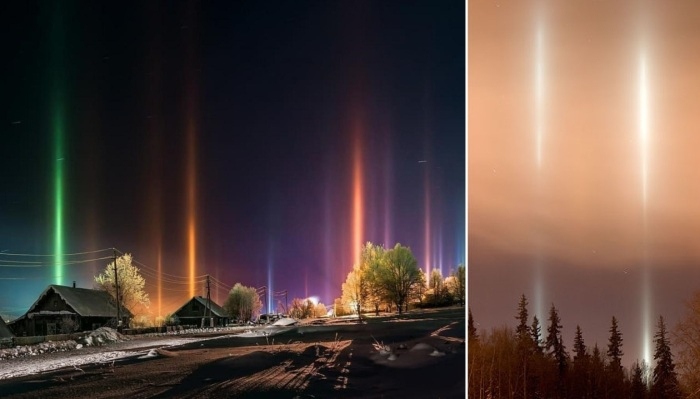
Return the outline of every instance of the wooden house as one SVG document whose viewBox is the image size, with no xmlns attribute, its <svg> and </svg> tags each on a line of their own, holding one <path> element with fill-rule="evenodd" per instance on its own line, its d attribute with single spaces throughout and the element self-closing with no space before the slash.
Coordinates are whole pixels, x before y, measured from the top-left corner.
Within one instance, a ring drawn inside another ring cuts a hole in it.
<svg viewBox="0 0 700 399">
<path fill-rule="evenodd" d="M 207 302 L 207 299 L 200 296 L 196 296 L 192 298 L 174 313 L 178 318 L 181 325 L 185 325 L 213 327 L 218 326 L 218 327 L 225 326 L 229 323 L 229 317 L 221 306 L 212 301 Z M 208 311 L 210 308 L 211 312 Z"/>
<path fill-rule="evenodd" d="M 93 330 L 106 325 L 116 327 L 117 310 L 114 299 L 105 291 L 56 285 L 49 285 L 24 315 L 8 324 L 16 336 L 41 336 Z M 122 325 L 128 325 L 128 320 L 133 316 L 126 308 L 121 309 Z"/>
</svg>

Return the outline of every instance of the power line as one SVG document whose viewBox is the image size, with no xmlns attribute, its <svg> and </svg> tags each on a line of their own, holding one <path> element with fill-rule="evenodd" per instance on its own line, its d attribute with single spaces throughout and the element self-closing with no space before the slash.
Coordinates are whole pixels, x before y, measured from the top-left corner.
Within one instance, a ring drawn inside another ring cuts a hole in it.
<svg viewBox="0 0 700 399">
<path fill-rule="evenodd" d="M 102 249 L 93 251 L 79 252 L 75 253 L 53 254 L 32 254 L 12 253 L 8 253 L 4 252 L 0 253 L 0 256 L 17 256 L 40 257 L 45 257 L 68 256 L 75 256 L 103 252 L 112 250 L 112 248 Z"/>
</svg>

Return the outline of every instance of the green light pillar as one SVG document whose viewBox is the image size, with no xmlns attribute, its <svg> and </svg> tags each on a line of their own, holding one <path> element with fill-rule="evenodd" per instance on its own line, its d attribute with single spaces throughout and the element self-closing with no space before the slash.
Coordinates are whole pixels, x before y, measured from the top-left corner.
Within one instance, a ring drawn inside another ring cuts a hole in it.
<svg viewBox="0 0 700 399">
<path fill-rule="evenodd" d="M 63 238 L 63 213 L 64 191 L 64 171 L 63 167 L 64 155 L 63 149 L 64 135 L 61 106 L 54 104 L 54 114 L 52 122 L 53 127 L 55 164 L 54 171 L 54 215 L 55 219 L 54 228 L 54 260 L 55 264 L 54 271 L 54 280 L 55 284 L 61 285 L 63 277 L 63 255 L 64 251 Z"/>
<path fill-rule="evenodd" d="M 65 78 L 63 58 L 65 49 L 65 34 L 60 2 L 55 2 L 51 10 L 50 53 L 49 71 L 51 92 L 50 97 L 51 129 L 52 129 L 53 145 L 52 162 L 54 166 L 54 185 L 53 190 L 54 212 L 54 283 L 59 285 L 63 283 L 64 272 L 63 267 L 64 261 L 63 257 L 64 251 L 64 201 L 65 191 L 64 182 L 65 143 L 64 88 L 64 82 Z"/>
</svg>

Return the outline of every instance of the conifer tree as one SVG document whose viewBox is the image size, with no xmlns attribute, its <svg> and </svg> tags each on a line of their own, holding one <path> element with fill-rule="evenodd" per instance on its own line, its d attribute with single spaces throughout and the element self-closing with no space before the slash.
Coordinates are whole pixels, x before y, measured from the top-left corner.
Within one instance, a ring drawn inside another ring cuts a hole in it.
<svg viewBox="0 0 700 399">
<path fill-rule="evenodd" d="M 476 328 L 474 324 L 473 316 L 472 315 L 471 308 L 469 308 L 468 313 L 468 338 L 470 342 L 476 340 L 478 337 Z"/>
<path fill-rule="evenodd" d="M 653 381 L 651 389 L 651 399 L 673 399 L 680 398 L 681 394 L 670 347 L 670 343 L 666 333 L 666 329 L 663 317 L 660 316 L 658 324 L 658 330 L 655 336 L 655 350 L 654 359 L 656 363 L 653 372 Z"/>
<path fill-rule="evenodd" d="M 522 293 L 518 306 L 518 314 L 515 318 L 520 321 L 516 329 L 516 333 L 520 341 L 524 341 L 529 335 L 528 316 L 528 312 L 527 307 L 528 303 L 525 295 Z"/>
<path fill-rule="evenodd" d="M 622 335 L 618 328 L 617 319 L 613 316 L 610 330 L 610 337 L 608 345 L 608 349 L 607 354 L 610 359 L 609 367 L 613 370 L 622 370 L 621 359 L 623 354 L 622 347 Z"/>
<path fill-rule="evenodd" d="M 624 396 L 625 384 L 625 376 L 621 362 L 622 354 L 623 356 L 622 345 L 622 335 L 618 328 L 617 319 L 613 316 L 610 331 L 610 335 L 607 354 L 609 361 L 607 368 L 607 396 L 613 398 L 620 398 Z"/>
<path fill-rule="evenodd" d="M 548 352 L 554 359 L 558 367 L 560 376 L 563 374 L 567 366 L 567 358 L 568 356 L 565 350 L 561 333 L 562 326 L 557 310 L 553 304 L 551 305 L 549 320 L 550 324 L 547 330 L 548 334 L 546 340 L 546 348 Z"/>
<path fill-rule="evenodd" d="M 576 330 L 574 342 L 574 352 L 575 354 L 573 359 L 575 363 L 583 361 L 587 356 L 586 348 L 583 337 L 582 338 L 582 333 L 581 329 L 579 325 L 577 325 Z"/>
<path fill-rule="evenodd" d="M 631 399 L 646 399 L 647 395 L 647 387 L 644 380 L 644 373 L 639 361 L 634 363 L 632 368 L 631 387 Z"/>
<path fill-rule="evenodd" d="M 530 328 L 531 337 L 533 342 L 535 351 L 542 354 L 542 347 L 541 326 L 539 320 L 536 315 L 534 315 L 532 324 Z"/>
</svg>

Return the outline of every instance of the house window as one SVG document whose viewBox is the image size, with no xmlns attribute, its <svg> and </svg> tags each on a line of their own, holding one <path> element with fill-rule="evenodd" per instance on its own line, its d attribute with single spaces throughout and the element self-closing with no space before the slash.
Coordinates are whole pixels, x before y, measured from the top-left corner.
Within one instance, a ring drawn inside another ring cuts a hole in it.
<svg viewBox="0 0 700 399">
<path fill-rule="evenodd" d="M 59 304 L 57 299 L 54 299 L 53 302 L 53 307 L 54 309 L 58 309 Z"/>
</svg>

